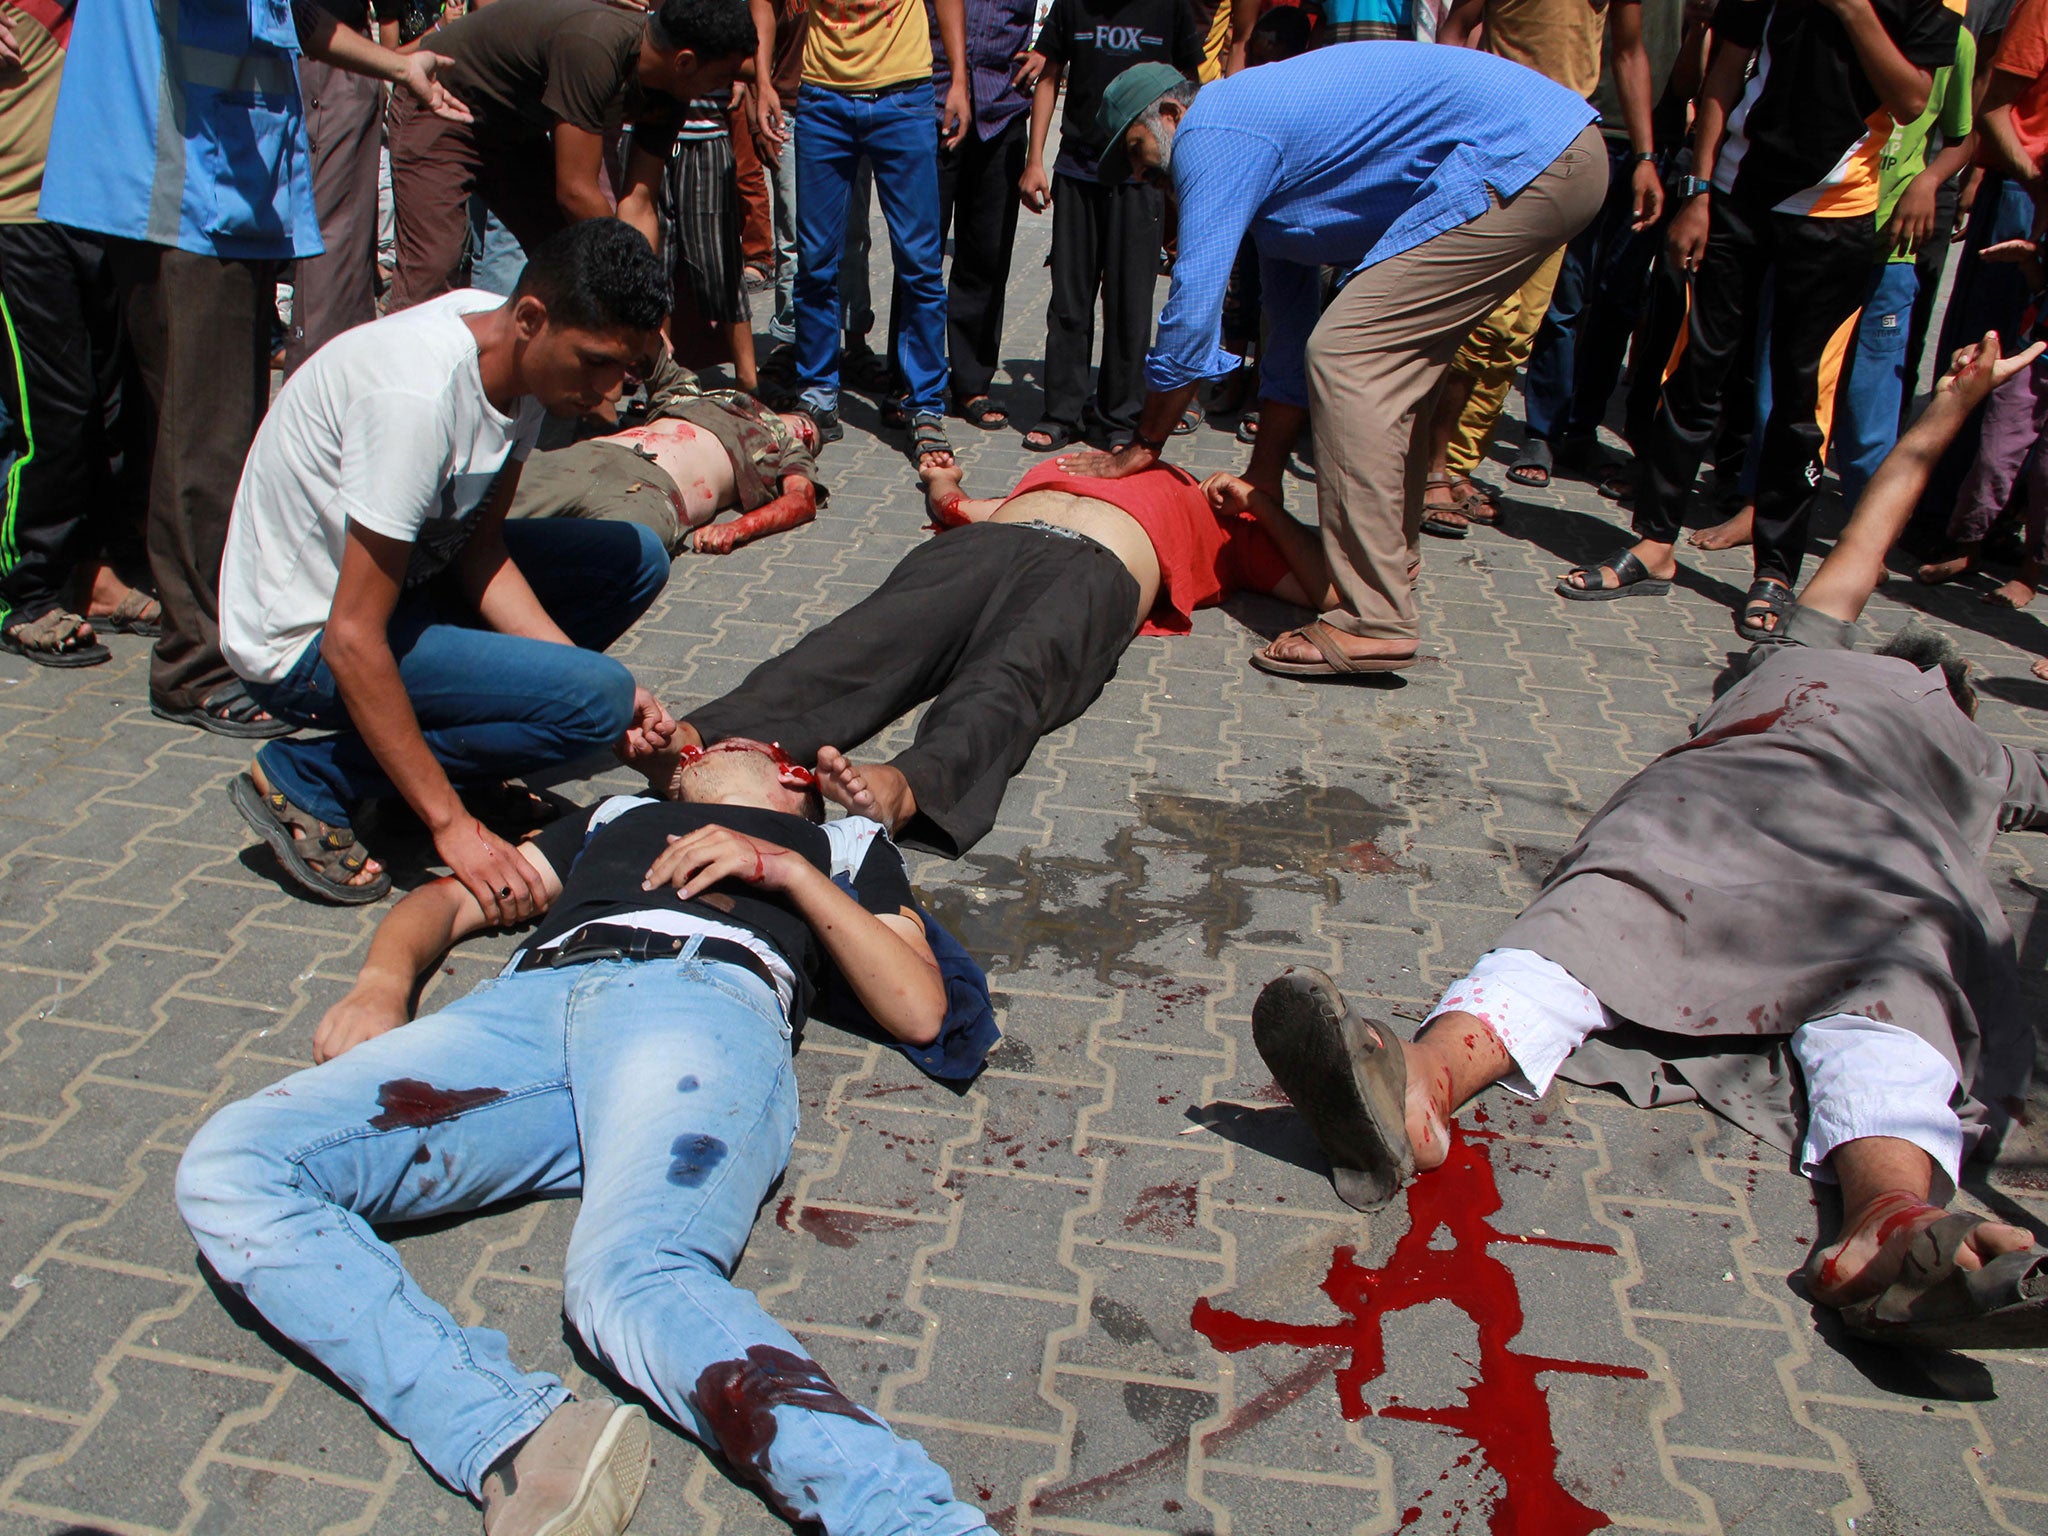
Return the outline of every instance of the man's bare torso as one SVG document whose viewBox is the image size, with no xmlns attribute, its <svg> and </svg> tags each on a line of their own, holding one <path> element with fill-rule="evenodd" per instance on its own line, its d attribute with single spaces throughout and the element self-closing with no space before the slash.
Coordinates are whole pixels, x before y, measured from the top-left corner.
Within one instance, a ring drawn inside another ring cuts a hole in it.
<svg viewBox="0 0 2048 1536">
<path fill-rule="evenodd" d="M 672 501 L 683 526 L 693 528 L 707 524 L 721 511 L 736 505 L 738 492 L 734 468 L 725 447 L 714 435 L 682 420 L 667 418 L 612 434 L 601 440 L 622 446 L 647 459 L 669 476 L 676 488 Z"/>
<path fill-rule="evenodd" d="M 1076 531 L 1105 546 L 1121 560 L 1139 586 L 1140 596 L 1133 622 L 1134 631 L 1154 609 L 1161 585 L 1161 571 L 1155 548 L 1142 526 L 1124 510 L 1106 501 L 1052 488 L 1039 488 L 1008 498 L 988 520 L 999 523 L 1043 523 Z"/>
</svg>

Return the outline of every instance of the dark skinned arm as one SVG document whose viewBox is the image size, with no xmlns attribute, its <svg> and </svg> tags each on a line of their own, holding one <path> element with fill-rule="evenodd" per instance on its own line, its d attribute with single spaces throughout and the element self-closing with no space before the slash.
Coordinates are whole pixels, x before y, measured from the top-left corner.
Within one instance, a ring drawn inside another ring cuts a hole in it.
<svg viewBox="0 0 2048 1536">
<path fill-rule="evenodd" d="M 965 38 L 964 0 L 933 0 L 941 41 L 950 69 L 948 92 L 941 111 L 940 140 L 943 147 L 950 149 L 958 145 L 971 126 L 971 100 Z"/>
<path fill-rule="evenodd" d="M 1281 553 L 1290 573 L 1271 589 L 1271 596 L 1322 612 L 1339 607 L 1343 600 L 1332 583 L 1319 531 L 1309 529 L 1292 517 L 1279 500 L 1248 480 L 1221 472 L 1202 481 L 1203 492 L 1220 518 L 1250 511 Z"/>
<path fill-rule="evenodd" d="M 1895 123 L 1910 123 L 1924 112 L 1932 86 L 1932 73 L 1907 60 L 1882 24 L 1868 0 L 1812 0 L 1833 12 L 1846 28 L 1859 63 Z"/>
<path fill-rule="evenodd" d="M 437 72 L 449 62 L 445 57 L 416 47 L 400 54 L 341 24 L 333 14 L 304 0 L 294 0 L 293 21 L 305 56 L 348 72 L 389 83 L 412 94 L 425 108 L 451 121 L 471 122 L 470 112 L 437 81 Z"/>
<path fill-rule="evenodd" d="M 1754 50 L 1716 42 L 1697 105 L 1693 139 L 1693 175 L 1703 181 L 1711 180 L 1730 111 L 1739 99 L 1745 83 L 1748 65 Z M 1674 261 L 1683 272 L 1693 271 L 1705 248 L 1709 227 L 1709 197 L 1703 193 L 1686 201 L 1671 222 L 1667 235 L 1667 248 Z"/>
<path fill-rule="evenodd" d="M 572 222 L 612 216 L 614 209 L 603 193 L 600 178 L 603 144 L 602 137 L 558 120 L 552 132 L 554 148 L 555 192 L 558 205 L 566 219 Z"/>
<path fill-rule="evenodd" d="M 1999 167 L 2029 183 L 2037 182 L 2041 169 L 2021 144 L 2012 120 L 2012 106 L 2033 82 L 2030 78 L 1993 67 L 1977 106 L 1976 128 Z"/>
<path fill-rule="evenodd" d="M 321 649 L 352 722 L 380 768 L 430 831 L 438 852 L 492 923 L 522 922 L 533 915 L 539 889 L 530 865 L 470 815 L 423 736 L 389 642 L 388 629 L 415 545 L 351 524 Z"/>
<path fill-rule="evenodd" d="M 1472 39 L 1483 16 L 1484 0 L 1456 0 L 1440 18 L 1436 39 L 1439 44 L 1451 46 L 1474 46 Z"/>
<path fill-rule="evenodd" d="M 1934 397 L 1875 472 L 1844 531 L 1797 601 L 1800 606 L 1848 623 L 1856 620 L 1884 575 L 1886 555 L 1912 517 L 1934 469 L 1967 418 L 1998 385 L 2034 364 L 2045 348 L 2039 341 L 2010 359 L 2003 358 L 1995 331 L 1976 345 L 1959 350 L 1948 374 L 1937 384 Z"/>
<path fill-rule="evenodd" d="M 660 252 L 661 242 L 657 203 L 663 168 L 662 162 L 635 143 L 630 152 L 625 182 L 619 201 L 617 216 L 640 232 L 654 251 Z"/>
<path fill-rule="evenodd" d="M 1621 0 L 1608 8 L 1611 54 L 1616 91 L 1633 153 L 1642 156 L 1655 151 L 1650 66 L 1642 34 L 1642 0 Z M 1632 168 L 1633 230 L 1647 229 L 1661 217 L 1664 189 L 1654 161 L 1638 160 Z"/>
</svg>

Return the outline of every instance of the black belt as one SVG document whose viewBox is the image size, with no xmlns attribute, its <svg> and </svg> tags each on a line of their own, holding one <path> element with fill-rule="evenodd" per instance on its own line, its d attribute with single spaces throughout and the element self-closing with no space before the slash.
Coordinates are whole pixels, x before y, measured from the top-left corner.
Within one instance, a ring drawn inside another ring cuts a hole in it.
<svg viewBox="0 0 2048 1536">
<path fill-rule="evenodd" d="M 842 98 L 867 103 L 874 103 L 909 91 L 921 89 L 929 92 L 932 88 L 932 76 L 926 76 L 918 79 L 876 89 L 862 90 L 847 90 L 829 86 L 813 85 L 814 89 L 824 90 Z"/>
<path fill-rule="evenodd" d="M 571 932 L 561 943 L 542 949 L 529 949 L 520 957 L 514 971 L 563 968 L 605 960 L 641 961 L 677 958 L 694 936 L 668 934 L 630 926 L 598 922 L 585 925 Z M 704 961 L 736 965 L 750 972 L 780 995 L 771 972 L 758 954 L 747 946 L 724 938 L 706 935 L 699 943 L 695 958 Z"/>
</svg>

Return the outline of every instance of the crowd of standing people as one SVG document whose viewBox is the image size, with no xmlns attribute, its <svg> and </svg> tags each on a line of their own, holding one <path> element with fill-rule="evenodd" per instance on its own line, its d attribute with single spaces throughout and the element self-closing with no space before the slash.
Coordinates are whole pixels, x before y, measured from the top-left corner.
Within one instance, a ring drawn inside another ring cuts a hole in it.
<svg viewBox="0 0 2048 1536">
<path fill-rule="evenodd" d="M 648 1474 L 645 1408 L 573 1395 L 427 1295 L 375 1228 L 532 1196 L 580 1193 L 564 1306 L 595 1358 L 798 1520 L 841 1533 L 987 1531 L 926 1452 L 849 1399 L 731 1273 L 796 1134 L 792 1039 L 814 1009 L 869 1029 L 939 1079 L 971 1079 L 996 1035 L 987 978 L 917 901 L 900 847 L 965 854 L 1042 737 L 1094 703 L 1135 634 L 1186 634 L 1195 610 L 1255 590 L 1309 614 L 1250 658 L 1272 676 L 1347 682 L 1411 668 L 1429 627 L 1416 596 L 1424 543 L 1500 522 L 1507 498 L 1481 474 L 1518 377 L 1528 410 L 1508 489 L 1581 473 L 1632 512 L 1634 539 L 1557 581 L 1562 602 L 1665 598 L 1703 464 L 1727 515 L 1692 542 L 1755 550 L 1734 628 L 1756 647 L 1687 740 L 1628 783 L 1413 1041 L 1358 1017 L 1325 975 L 1290 972 L 1258 999 L 1253 1042 L 1325 1150 L 1341 1198 L 1370 1209 L 1445 1159 L 1451 1116 L 1487 1086 L 1538 1095 L 1558 1076 L 1710 1104 L 1842 1191 L 1842 1222 L 1803 1280 L 1856 1333 L 1891 1344 L 1999 1347 L 2048 1343 L 2048 1260 L 2025 1229 L 1945 1209 L 1965 1157 L 1993 1142 L 2031 1067 L 2013 939 L 1982 866 L 1995 831 L 2048 827 L 2048 766 L 1977 728 L 1966 666 L 1924 627 L 1856 656 L 1856 623 L 1901 539 L 1926 546 L 1920 581 L 1978 580 L 2017 525 L 2016 572 L 1985 600 L 2023 608 L 2041 583 L 2048 515 L 2048 257 L 2048 0 L 908 0 L 0 0 L 0 288 L 6 501 L 0 524 L 0 647 L 42 667 L 105 663 L 107 632 L 152 637 L 149 707 L 164 720 L 261 743 L 230 799 L 299 893 L 339 905 L 383 902 L 394 881 L 359 833 L 372 806 L 409 808 L 447 869 L 384 913 L 355 987 L 319 1024 L 315 1067 L 214 1117 L 182 1161 L 177 1200 L 209 1269 L 481 1505 L 489 1536 L 620 1532 Z M 850 389 L 904 439 L 934 534 L 867 596 L 725 694 L 676 713 L 606 651 L 656 602 L 684 548 L 714 555 L 818 517 Z M 1050 293 L 1035 414 L 1000 352 L 1022 215 L 1050 218 Z M 502 976 L 415 1023 L 416 984 L 452 944 L 489 927 L 524 931 Z M 1044 458 L 1002 495 L 969 495 L 952 425 L 1021 435 Z M 522 781 L 611 752 L 647 785 L 569 812 Z M 1234 417 L 1245 469 L 1194 480 L 1170 457 L 1207 419 Z M 1800 580 L 1831 469 L 1850 518 L 1815 576 Z M 914 743 L 888 761 L 857 761 L 866 741 L 921 704 Z M 1287 476 L 1314 481 L 1314 523 L 1287 512 Z M 1922 410 L 1916 387 L 1928 349 L 1953 360 Z"/>
</svg>

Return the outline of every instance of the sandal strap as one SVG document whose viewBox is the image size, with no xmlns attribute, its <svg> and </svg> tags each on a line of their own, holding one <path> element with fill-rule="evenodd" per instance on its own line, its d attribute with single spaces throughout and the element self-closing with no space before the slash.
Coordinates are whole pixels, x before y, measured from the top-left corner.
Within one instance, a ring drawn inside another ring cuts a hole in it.
<svg viewBox="0 0 2048 1536">
<path fill-rule="evenodd" d="M 1647 568 L 1631 550 L 1624 550 L 1614 557 L 1601 563 L 1615 572 L 1617 588 L 1633 585 L 1644 580 L 1653 579 Z"/>
</svg>

